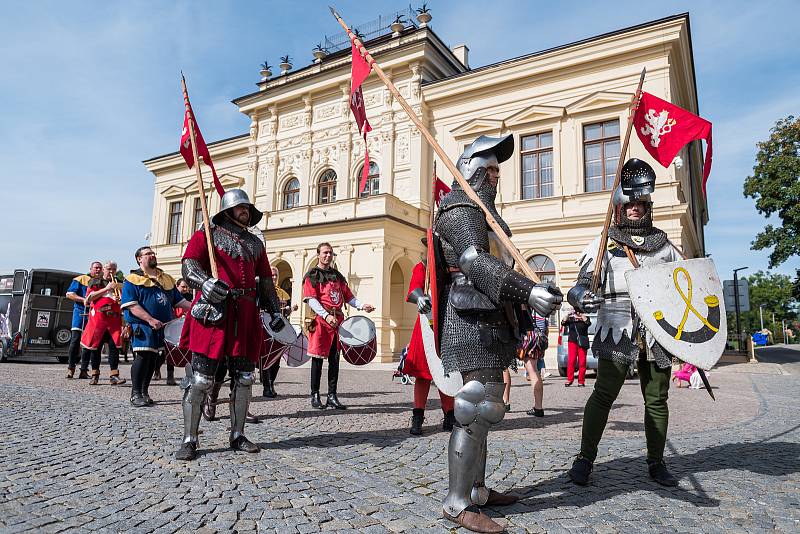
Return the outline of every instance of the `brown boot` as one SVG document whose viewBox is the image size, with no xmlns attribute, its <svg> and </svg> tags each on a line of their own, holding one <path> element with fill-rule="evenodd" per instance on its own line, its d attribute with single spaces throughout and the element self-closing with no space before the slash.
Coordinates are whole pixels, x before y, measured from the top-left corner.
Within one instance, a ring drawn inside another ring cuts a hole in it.
<svg viewBox="0 0 800 534">
<path fill-rule="evenodd" d="M 99 383 L 99 377 L 100 373 L 99 369 L 97 370 L 92 370 L 91 377 L 91 379 L 89 383 L 91 385 L 98 385 Z"/>
<path fill-rule="evenodd" d="M 217 402 L 222 383 L 220 382 L 215 382 L 208 394 L 203 405 L 203 417 L 208 421 L 216 421 L 216 414 Z"/>
<path fill-rule="evenodd" d="M 110 381 L 111 385 L 120 385 L 126 383 L 126 379 L 120 377 L 118 372 L 120 371 L 116 370 L 115 371 L 111 371 L 110 376 Z"/>
<path fill-rule="evenodd" d="M 444 517 L 452 522 L 457 524 L 471 531 L 481 533 L 500 533 L 505 531 L 505 527 L 499 524 L 481 512 L 475 506 L 471 506 L 464 510 L 456 517 L 451 516 L 447 512 L 443 512 Z M 472 511 L 468 508 L 473 508 L 478 511 Z"/>
<path fill-rule="evenodd" d="M 68 367 L 68 370 L 65 378 L 68 379 L 72 379 L 74 378 L 75 368 L 73 367 Z"/>
<path fill-rule="evenodd" d="M 508 494 L 500 493 L 494 490 L 490 490 L 488 499 L 484 506 L 506 506 L 511 505 L 519 501 L 519 496 Z"/>
</svg>

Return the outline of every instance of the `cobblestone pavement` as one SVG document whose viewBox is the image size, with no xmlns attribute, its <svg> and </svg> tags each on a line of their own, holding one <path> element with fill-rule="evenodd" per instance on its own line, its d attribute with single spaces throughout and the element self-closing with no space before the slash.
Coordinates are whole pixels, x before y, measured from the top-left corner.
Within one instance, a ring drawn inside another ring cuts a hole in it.
<svg viewBox="0 0 800 534">
<path fill-rule="evenodd" d="M 342 370 L 339 397 L 351 406 L 348 411 L 311 410 L 308 400 L 308 369 L 282 369 L 278 379 L 279 400 L 254 399 L 253 410 L 263 421 L 247 427 L 248 436 L 265 449 L 256 456 L 227 450 L 227 409 L 220 407 L 223 420 L 202 424 L 201 457 L 189 465 L 172 458 L 180 439 L 179 389 L 155 381 L 152 387 L 157 406 L 135 410 L 128 405 L 130 386 L 108 386 L 105 363 L 101 386 L 89 386 L 86 380 L 64 380 L 64 368 L 54 363 L 0 364 L 0 532 L 216 532 L 455 532 L 441 517 L 440 504 L 446 488 L 446 451 L 448 435 L 438 430 L 442 418 L 436 393 L 433 389 L 423 437 L 408 436 L 412 388 L 391 380 L 391 371 Z M 797 410 L 798 376 L 785 374 L 773 363 L 726 366 L 710 374 L 718 401 L 713 402 L 704 391 L 672 388 L 668 464 L 681 481 L 678 488 L 661 488 L 648 479 L 644 462 L 643 407 L 637 379 L 627 382 L 612 412 L 590 487 L 574 487 L 564 476 L 578 446 L 583 405 L 591 392 L 592 377 L 585 388 L 563 388 L 563 378 L 546 379 L 544 419 L 529 417 L 530 388 L 521 376 L 513 377 L 512 411 L 490 436 L 488 485 L 501 491 L 512 490 L 524 497 L 517 505 L 487 512 L 508 522 L 508 532 L 564 532 L 593 530 L 599 532 L 747 532 L 773 530 L 793 532 L 800 530 L 800 417 Z"/>
</svg>

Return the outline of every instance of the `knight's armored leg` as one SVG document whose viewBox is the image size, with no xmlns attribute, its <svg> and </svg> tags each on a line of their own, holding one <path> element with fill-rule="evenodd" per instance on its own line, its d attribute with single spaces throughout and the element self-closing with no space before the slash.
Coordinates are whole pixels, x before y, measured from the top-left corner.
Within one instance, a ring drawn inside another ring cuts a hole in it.
<svg viewBox="0 0 800 534">
<path fill-rule="evenodd" d="M 469 529 L 480 532 L 501 532 L 504 528 L 482 514 L 473 504 L 471 496 L 474 484 L 485 467 L 484 445 L 490 426 L 500 422 L 505 414 L 505 408 L 502 398 L 503 386 L 501 369 L 483 369 L 463 374 L 465 385 L 460 389 L 455 398 L 454 416 L 459 424 L 452 432 L 448 448 L 449 490 L 443 504 L 444 515 L 448 519 Z"/>
<path fill-rule="evenodd" d="M 214 376 L 208 372 L 214 369 L 207 363 L 208 358 L 196 353 L 193 357 L 191 380 L 188 381 L 188 386 L 184 391 L 182 404 L 184 424 L 184 436 L 182 444 L 176 453 L 176 459 L 183 460 L 193 460 L 196 456 L 196 452 L 199 442 L 198 433 L 203 403 L 207 394 L 214 384 Z M 197 361 L 197 365 L 193 364 Z"/>
<path fill-rule="evenodd" d="M 230 414 L 231 424 L 230 443 L 231 449 L 252 453 L 256 453 L 261 449 L 244 436 L 244 429 L 250 400 L 252 385 L 255 380 L 255 373 L 252 371 L 235 370 L 232 377 L 233 387 L 231 391 Z"/>
<path fill-rule="evenodd" d="M 678 481 L 667 469 L 663 459 L 663 455 L 666 441 L 669 414 L 667 401 L 670 375 L 670 368 L 661 369 L 653 362 L 639 360 L 639 372 L 641 388 L 645 403 L 645 417 L 644 421 L 647 446 L 647 461 L 650 476 L 658 483 L 667 486 L 676 486 Z"/>
</svg>

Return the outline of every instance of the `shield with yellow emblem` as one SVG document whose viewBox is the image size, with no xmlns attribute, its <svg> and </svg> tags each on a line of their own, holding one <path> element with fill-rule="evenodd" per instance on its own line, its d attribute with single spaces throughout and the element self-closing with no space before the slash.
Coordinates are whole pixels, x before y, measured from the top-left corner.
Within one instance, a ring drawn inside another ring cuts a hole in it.
<svg viewBox="0 0 800 534">
<path fill-rule="evenodd" d="M 684 361 L 707 370 L 715 365 L 724 351 L 727 337 L 727 323 L 723 300 L 723 290 L 713 261 L 708 258 L 698 258 L 638 267 L 625 274 L 631 300 L 637 314 L 655 340 L 666 350 Z"/>
</svg>

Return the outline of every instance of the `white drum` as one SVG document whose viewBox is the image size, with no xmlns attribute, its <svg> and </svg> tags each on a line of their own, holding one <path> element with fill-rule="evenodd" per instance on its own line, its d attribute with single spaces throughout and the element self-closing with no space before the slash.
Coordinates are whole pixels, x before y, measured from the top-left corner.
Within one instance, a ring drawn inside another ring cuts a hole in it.
<svg viewBox="0 0 800 534">
<path fill-rule="evenodd" d="M 301 328 L 296 325 L 292 325 L 297 335 L 296 341 L 289 346 L 287 351 L 284 354 L 284 360 L 289 367 L 297 367 L 302 365 L 307 362 L 310 358 L 308 355 L 308 339 L 302 332 Z"/>
<path fill-rule="evenodd" d="M 277 332 L 273 331 L 269 324 L 273 317 L 269 313 L 263 312 L 261 316 L 262 325 L 265 331 L 262 344 L 262 352 L 260 360 L 261 369 L 265 370 L 269 368 L 281 358 L 291 345 L 297 341 L 297 332 L 285 317 L 281 317 L 284 327 Z"/>
<path fill-rule="evenodd" d="M 343 356 L 346 361 L 354 365 L 364 365 L 372 361 L 375 357 L 377 353 L 376 336 L 376 330 L 374 322 L 370 319 L 364 316 L 351 316 L 340 324 L 339 329 L 339 343 L 341 347 Z"/>
<path fill-rule="evenodd" d="M 184 325 L 185 317 L 182 316 L 167 323 L 163 326 L 166 350 L 167 361 L 177 367 L 183 367 L 191 362 L 191 351 L 187 349 L 181 349 L 179 346 L 181 335 Z"/>
</svg>

